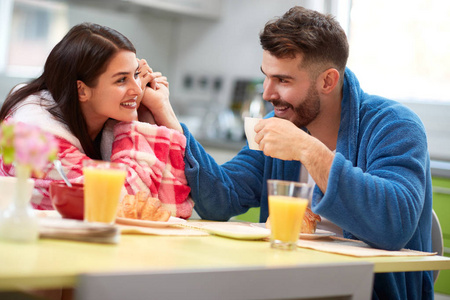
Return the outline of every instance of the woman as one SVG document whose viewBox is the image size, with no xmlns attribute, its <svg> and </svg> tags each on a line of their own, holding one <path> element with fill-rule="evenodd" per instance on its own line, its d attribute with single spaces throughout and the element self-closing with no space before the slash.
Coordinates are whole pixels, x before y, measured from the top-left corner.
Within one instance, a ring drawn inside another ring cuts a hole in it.
<svg viewBox="0 0 450 300">
<path fill-rule="evenodd" d="M 147 106 L 154 101 L 158 103 L 167 101 L 169 95 L 167 78 L 151 70 L 145 60 L 137 60 L 135 47 L 125 36 L 110 28 L 90 23 L 83 23 L 73 27 L 53 49 L 47 58 L 42 75 L 28 84 L 14 89 L 8 96 L 0 111 L 0 122 L 10 117 L 14 120 L 36 125 L 56 136 L 59 143 L 58 157 L 61 161 L 71 182 L 83 182 L 82 162 L 87 159 L 100 159 L 124 163 L 129 167 L 123 194 L 134 194 L 141 190 L 149 191 L 153 197 L 158 198 L 173 216 L 189 218 L 194 204 L 188 196 L 190 191 L 184 175 L 184 162 L 185 138 L 183 134 L 175 130 L 156 125 Z M 51 181 L 61 179 L 51 166 L 44 178 L 36 179 L 32 202 L 33 206 L 38 209 L 52 209 L 48 189 Z M 14 176 L 14 167 L 0 163 L 0 174 L 4 176 Z"/>
</svg>

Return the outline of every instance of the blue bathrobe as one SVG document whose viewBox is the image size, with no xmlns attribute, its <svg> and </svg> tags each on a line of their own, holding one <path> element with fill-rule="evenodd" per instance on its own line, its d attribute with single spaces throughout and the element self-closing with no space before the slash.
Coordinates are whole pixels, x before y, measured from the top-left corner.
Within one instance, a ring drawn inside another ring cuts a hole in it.
<svg viewBox="0 0 450 300">
<path fill-rule="evenodd" d="M 363 93 L 355 76 L 348 68 L 345 73 L 341 117 L 335 157 L 332 164 L 325 195 L 316 185 L 313 197 L 312 210 L 341 227 L 345 237 L 364 241 L 372 247 L 393 250 L 404 248 L 431 252 L 432 189 L 431 184 L 430 163 L 425 130 L 418 116 L 401 104 L 384 98 Z M 299 180 L 300 162 L 279 160 L 266 156 L 260 151 L 250 150 L 246 145 L 231 161 L 219 166 L 182 124 L 187 141 L 185 161 L 185 171 L 197 212 L 203 219 L 218 220 L 227 220 L 231 217 L 245 212 L 251 207 L 261 207 L 260 221 L 265 222 L 268 216 L 267 179 Z M 433 280 L 431 271 L 426 272 L 380 273 L 375 275 L 373 299 L 433 299 Z M 265 117 L 273 117 L 273 113 Z"/>
</svg>

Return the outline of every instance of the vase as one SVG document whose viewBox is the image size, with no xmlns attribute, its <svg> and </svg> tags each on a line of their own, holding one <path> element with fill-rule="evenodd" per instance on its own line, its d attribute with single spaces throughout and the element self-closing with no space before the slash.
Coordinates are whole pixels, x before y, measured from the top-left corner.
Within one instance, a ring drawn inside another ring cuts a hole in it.
<svg viewBox="0 0 450 300">
<path fill-rule="evenodd" d="M 39 236 L 39 230 L 38 219 L 33 210 L 30 201 L 31 198 L 29 186 L 29 178 L 32 170 L 27 166 L 23 165 L 16 165 L 16 174 L 15 191 L 13 199 L 6 209 L 0 216 L 0 238 L 5 240 L 29 243 L 37 240 Z"/>
</svg>

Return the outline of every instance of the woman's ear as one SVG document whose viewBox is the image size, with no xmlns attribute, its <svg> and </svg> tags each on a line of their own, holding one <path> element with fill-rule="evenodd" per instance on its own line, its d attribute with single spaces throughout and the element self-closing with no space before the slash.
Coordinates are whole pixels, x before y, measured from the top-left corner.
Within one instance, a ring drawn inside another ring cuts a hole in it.
<svg viewBox="0 0 450 300">
<path fill-rule="evenodd" d="M 333 68 L 329 68 L 331 69 L 328 69 L 320 75 L 320 81 L 321 85 L 320 87 L 323 93 L 328 94 L 333 91 L 338 84 L 340 76 L 339 72 L 335 69 Z"/>
<path fill-rule="evenodd" d="M 85 102 L 89 100 L 91 92 L 89 87 L 83 82 L 79 80 L 77 80 L 77 84 L 78 96 L 80 102 Z"/>
</svg>

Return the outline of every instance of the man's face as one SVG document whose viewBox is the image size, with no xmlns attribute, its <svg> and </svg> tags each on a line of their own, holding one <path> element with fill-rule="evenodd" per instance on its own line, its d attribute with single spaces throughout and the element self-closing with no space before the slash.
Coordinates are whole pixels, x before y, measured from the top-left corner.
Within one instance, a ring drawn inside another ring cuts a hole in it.
<svg viewBox="0 0 450 300">
<path fill-rule="evenodd" d="M 263 99 L 273 104 L 276 117 L 287 119 L 299 127 L 305 127 L 313 121 L 318 115 L 320 111 L 320 101 L 315 82 L 311 81 L 308 72 L 304 69 L 299 69 L 300 64 L 302 59 L 301 55 L 297 55 L 294 59 L 286 58 L 281 59 L 271 55 L 268 51 L 264 51 L 262 60 L 261 71 L 265 74 Z"/>
</svg>

